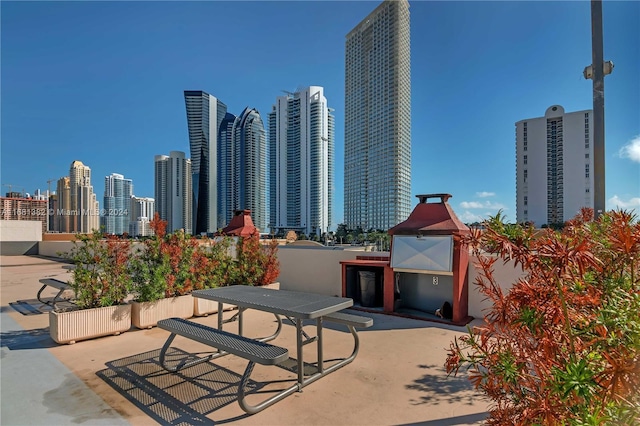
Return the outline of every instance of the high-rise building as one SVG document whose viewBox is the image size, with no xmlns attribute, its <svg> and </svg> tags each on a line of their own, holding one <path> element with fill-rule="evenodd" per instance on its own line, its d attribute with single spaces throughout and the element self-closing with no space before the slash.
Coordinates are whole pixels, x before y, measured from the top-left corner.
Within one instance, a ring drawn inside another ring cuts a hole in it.
<svg viewBox="0 0 640 426">
<path fill-rule="evenodd" d="M 234 173 L 233 196 L 234 205 L 233 210 L 250 210 L 254 225 L 261 231 L 267 231 L 267 145 L 265 128 L 259 112 L 255 109 L 247 107 L 235 120 L 233 128 Z M 234 215 L 234 211 L 227 211 L 225 225 L 228 225 Z"/>
<path fill-rule="evenodd" d="M 411 85 L 410 62 L 410 25 L 409 4 L 407 0 L 385 0 L 361 22 L 347 34 L 345 56 L 345 152 L 344 175 L 344 219 L 348 228 L 378 229 L 386 230 L 405 220 L 411 212 Z"/>
<path fill-rule="evenodd" d="M 132 236 L 149 236 L 153 234 L 150 228 L 150 221 L 154 218 L 155 210 L 155 202 L 153 198 L 131 196 L 131 206 L 129 218 L 129 234 Z"/>
<path fill-rule="evenodd" d="M 184 152 L 176 151 L 171 151 L 169 156 L 155 155 L 155 178 L 154 183 L 155 211 L 159 213 L 161 219 L 167 221 L 167 232 L 173 232 L 182 229 L 189 234 L 193 228 L 192 215 L 192 166 L 191 161 L 187 159 Z"/>
<path fill-rule="evenodd" d="M 203 91 L 184 91 L 190 147 L 193 190 L 192 225 L 194 234 L 213 233 L 217 231 L 218 221 L 217 217 L 218 207 L 217 181 L 218 177 L 218 135 L 221 124 L 226 115 L 227 109 L 226 105 L 213 96 Z"/>
<path fill-rule="evenodd" d="M 70 168 L 69 181 L 69 210 L 64 213 L 69 213 L 69 228 L 61 232 L 88 233 L 99 229 L 100 221 L 100 216 L 99 205 L 91 183 L 91 169 L 80 161 L 72 161 Z"/>
<path fill-rule="evenodd" d="M 218 194 L 218 219 L 217 228 L 221 229 L 227 226 L 233 216 L 233 212 L 237 209 L 236 202 L 234 198 L 235 177 L 234 174 L 235 169 L 234 148 L 234 133 L 233 128 L 237 117 L 233 114 L 227 112 L 223 120 L 219 129 L 218 170 L 217 188 Z"/>
<path fill-rule="evenodd" d="M 71 218 L 70 214 L 65 212 L 70 212 L 71 207 L 70 188 L 70 180 L 68 176 L 60 178 L 57 182 L 57 188 L 56 193 L 58 200 L 57 204 L 53 212 L 53 231 L 64 233 L 70 232 L 71 226 L 70 222 Z"/>
<path fill-rule="evenodd" d="M 546 110 L 544 117 L 521 120 L 516 123 L 516 187 L 517 209 L 516 218 L 518 222 L 530 222 L 537 226 L 561 224 L 575 216 L 584 207 L 594 208 L 594 198 L 592 110 L 586 110 L 568 113 L 559 105 L 553 105 Z"/>
<path fill-rule="evenodd" d="M 296 230 L 309 234 L 321 235 L 329 230 L 333 203 L 334 118 L 327 103 L 323 88 L 318 86 L 309 86 L 283 96 L 279 96 L 269 115 L 269 141 L 270 207 L 269 222 L 272 231 Z"/>
<path fill-rule="evenodd" d="M 110 234 L 121 235 L 125 233 L 129 233 L 129 223 L 131 203 L 131 198 L 133 194 L 133 185 L 131 179 L 127 179 L 121 174 L 113 173 L 105 178 L 104 205 L 103 210 L 102 223 L 104 227 L 104 232 Z"/>
</svg>

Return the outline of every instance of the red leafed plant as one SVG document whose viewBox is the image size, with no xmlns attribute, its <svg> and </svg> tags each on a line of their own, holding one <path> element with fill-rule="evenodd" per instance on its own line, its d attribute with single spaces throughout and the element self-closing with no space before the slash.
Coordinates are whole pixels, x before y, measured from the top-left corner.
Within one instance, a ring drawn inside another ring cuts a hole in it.
<svg viewBox="0 0 640 426">
<path fill-rule="evenodd" d="M 640 225 L 633 214 L 621 211 L 607 212 L 593 222 L 593 210 L 585 209 L 560 231 L 550 230 L 538 231 L 526 226 L 505 224 L 500 213 L 486 222 L 484 230 L 474 230 L 466 241 L 478 256 L 480 273 L 476 283 L 492 305 L 485 316 L 483 325 L 469 330 L 469 334 L 451 343 L 446 363 L 448 373 L 457 374 L 462 367 L 468 368 L 471 382 L 492 401 L 487 425 L 563 425 L 640 424 L 640 235 Z M 521 265 L 525 274 L 505 293 L 493 276 L 493 266 L 496 261 L 510 262 Z"/>
<path fill-rule="evenodd" d="M 161 220 L 157 212 L 150 224 L 155 236 L 145 241 L 144 246 L 132 260 L 132 268 L 135 296 L 137 301 L 152 301 L 168 297 L 173 297 L 188 294 L 197 289 L 204 288 L 207 280 L 207 275 L 210 271 L 208 258 L 195 238 L 186 235 L 184 231 L 177 231 L 171 234 L 166 235 L 166 221 Z"/>
<path fill-rule="evenodd" d="M 231 284 L 246 285 L 266 285 L 275 282 L 279 274 L 279 262 L 277 258 L 278 243 L 274 240 L 270 241 L 267 245 L 263 245 L 260 240 L 257 232 L 248 237 L 239 238 L 236 245 L 237 257 L 237 271 Z"/>
</svg>

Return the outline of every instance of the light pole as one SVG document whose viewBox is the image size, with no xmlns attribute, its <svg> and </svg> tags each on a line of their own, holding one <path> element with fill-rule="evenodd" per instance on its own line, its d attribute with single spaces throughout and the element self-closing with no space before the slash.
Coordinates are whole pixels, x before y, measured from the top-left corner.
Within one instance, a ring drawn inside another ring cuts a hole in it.
<svg viewBox="0 0 640 426">
<path fill-rule="evenodd" d="M 604 109 L 604 76 L 611 73 L 614 67 L 611 61 L 605 63 L 603 59 L 603 34 L 602 11 L 602 0 L 591 0 L 592 57 L 592 64 L 583 70 L 585 79 L 593 79 L 593 132 L 594 196 L 594 218 L 597 219 L 605 210 L 605 156 Z"/>
</svg>

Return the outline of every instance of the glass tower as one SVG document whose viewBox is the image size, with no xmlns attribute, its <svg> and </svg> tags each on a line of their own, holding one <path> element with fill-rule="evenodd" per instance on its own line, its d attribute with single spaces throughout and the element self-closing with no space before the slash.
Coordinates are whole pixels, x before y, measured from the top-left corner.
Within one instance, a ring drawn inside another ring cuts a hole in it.
<svg viewBox="0 0 640 426">
<path fill-rule="evenodd" d="M 218 160 L 218 136 L 220 127 L 227 112 L 226 105 L 213 96 L 203 91 L 184 91 L 187 116 L 192 172 L 193 199 L 192 217 L 193 234 L 198 235 L 202 233 L 215 233 L 218 228 L 218 197 L 217 190 L 218 170 L 217 166 Z"/>
<path fill-rule="evenodd" d="M 104 205 L 102 221 L 104 225 L 104 232 L 108 234 L 122 235 L 129 232 L 129 222 L 131 203 L 131 197 L 133 194 L 133 185 L 131 179 L 125 179 L 122 174 L 113 173 L 105 178 Z"/>
<path fill-rule="evenodd" d="M 236 210 L 251 209 L 251 217 L 256 227 L 262 231 L 266 231 L 267 223 L 267 179 L 266 134 L 263 122 L 259 112 L 255 109 L 247 107 L 239 116 L 227 113 L 220 127 L 219 137 L 218 192 L 219 197 L 218 224 L 219 228 L 225 227 L 232 219 Z"/>
<path fill-rule="evenodd" d="M 405 220 L 411 212 L 411 86 L 410 63 L 410 25 L 409 4 L 407 0 L 385 0 L 361 22 L 347 34 L 345 56 L 345 153 L 344 176 L 344 220 L 349 229 L 357 228 L 386 230 Z"/>
</svg>

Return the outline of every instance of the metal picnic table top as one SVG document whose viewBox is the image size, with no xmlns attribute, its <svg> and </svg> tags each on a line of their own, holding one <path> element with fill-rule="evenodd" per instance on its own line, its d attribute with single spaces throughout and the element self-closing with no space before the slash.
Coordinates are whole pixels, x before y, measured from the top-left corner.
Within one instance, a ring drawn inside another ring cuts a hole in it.
<svg viewBox="0 0 640 426">
<path fill-rule="evenodd" d="M 248 286 L 241 285 L 194 291 L 192 296 L 235 305 L 244 308 L 250 308 L 272 313 L 300 319 L 315 319 L 341 310 L 353 306 L 353 300 L 349 298 L 329 296 L 320 294 L 283 290 L 276 290 L 255 286 Z"/>
</svg>

